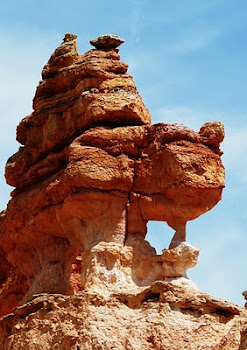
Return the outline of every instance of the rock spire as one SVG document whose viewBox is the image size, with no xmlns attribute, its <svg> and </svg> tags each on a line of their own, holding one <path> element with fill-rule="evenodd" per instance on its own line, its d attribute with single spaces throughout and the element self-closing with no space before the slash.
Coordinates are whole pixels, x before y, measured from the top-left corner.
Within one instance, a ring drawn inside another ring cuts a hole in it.
<svg viewBox="0 0 247 350">
<path fill-rule="evenodd" d="M 42 79 L 37 88 L 33 101 L 33 112 L 22 120 L 17 128 L 17 139 L 22 145 L 17 153 L 8 160 L 5 174 L 7 183 L 15 188 L 7 208 L 0 216 L 1 256 L 0 262 L 2 269 L 0 303 L 0 310 L 2 315 L 12 311 L 19 302 L 25 305 L 16 308 L 11 319 L 7 315 L 0 323 L 0 338 L 5 349 L 10 349 L 12 338 L 17 345 L 26 343 L 21 337 L 13 333 L 22 318 L 31 313 L 48 312 L 46 308 L 50 308 L 56 324 L 62 324 L 56 309 L 64 313 L 65 306 L 70 307 L 70 315 L 77 314 L 76 307 L 87 310 L 87 318 L 82 311 L 80 324 L 90 323 L 94 313 L 95 317 L 87 331 L 79 324 L 71 337 L 64 331 L 63 339 L 70 339 L 60 349 L 83 349 L 112 349 L 112 331 L 92 331 L 93 322 L 98 328 L 102 320 L 99 312 L 103 311 L 105 323 L 108 317 L 121 325 L 123 332 L 115 346 L 119 349 L 150 349 L 151 343 L 153 349 L 211 349 L 205 345 L 212 341 L 217 349 L 237 349 L 239 330 L 235 332 L 237 323 L 228 323 L 241 315 L 242 309 L 229 303 L 214 299 L 198 291 L 197 287 L 187 278 L 186 270 L 196 265 L 199 250 L 186 242 L 186 223 L 213 208 L 219 202 L 224 185 L 224 169 L 221 159 L 220 143 L 224 140 L 224 125 L 220 122 L 205 123 L 198 133 L 182 125 L 161 123 L 152 125 L 149 111 L 145 106 L 125 63 L 121 61 L 117 47 L 125 41 L 112 34 L 102 36 L 90 42 L 95 48 L 81 55 L 77 52 L 77 35 L 66 33 L 62 43 L 53 53 L 42 71 Z M 166 221 L 175 231 L 170 246 L 159 256 L 145 239 L 148 220 Z M 142 310 L 143 321 L 135 323 L 144 335 L 142 345 L 133 333 L 133 342 L 127 335 L 131 320 L 136 319 L 138 310 Z M 29 326 L 28 344 L 34 344 L 40 336 L 27 321 L 22 328 L 25 335 Z M 50 343 L 37 348 L 52 349 L 58 332 L 47 320 Z M 125 319 L 117 314 L 116 305 L 127 314 Z M 150 311 L 154 317 L 150 322 L 152 329 L 146 330 Z M 183 328 L 183 336 L 178 339 L 177 324 Z M 193 321 L 199 331 L 190 332 Z M 158 337 L 154 328 L 154 324 L 160 324 Z M 194 343 L 188 348 L 186 344 L 192 338 Z M 154 302 L 158 305 L 161 314 L 155 309 Z M 110 322 L 107 329 L 114 331 Z M 161 325 L 165 316 L 167 325 Z M 220 343 L 228 345 L 217 348 Z M 183 325 L 189 321 L 188 329 Z"/>
<path fill-rule="evenodd" d="M 224 182 L 224 169 L 220 159 L 219 143 L 224 139 L 224 127 L 220 122 L 206 123 L 198 133 L 180 124 L 151 124 L 151 117 L 138 92 L 132 77 L 127 72 L 128 65 L 122 62 L 116 48 L 123 40 L 114 35 L 104 35 L 93 41 L 96 47 L 81 55 L 77 52 L 77 35 L 66 33 L 62 43 L 53 53 L 41 72 L 43 80 L 39 83 L 33 101 L 33 112 L 22 120 L 17 129 L 17 140 L 24 146 L 7 161 L 5 176 L 8 184 L 15 187 L 11 200 L 2 220 L 2 247 L 10 264 L 17 267 L 29 282 L 25 300 L 40 292 L 70 294 L 76 291 L 91 288 L 106 292 L 143 286 L 167 278 L 186 278 L 186 269 L 195 265 L 199 251 L 186 243 L 185 229 L 187 220 L 192 220 L 210 209 L 220 200 Z M 148 220 L 166 221 L 176 232 L 170 246 L 161 256 L 157 256 L 154 249 L 145 240 Z M 80 278 L 75 278 L 72 267 L 79 264 Z M 116 267 L 107 274 L 109 264 Z M 96 262 L 106 258 L 105 264 Z"/>
</svg>

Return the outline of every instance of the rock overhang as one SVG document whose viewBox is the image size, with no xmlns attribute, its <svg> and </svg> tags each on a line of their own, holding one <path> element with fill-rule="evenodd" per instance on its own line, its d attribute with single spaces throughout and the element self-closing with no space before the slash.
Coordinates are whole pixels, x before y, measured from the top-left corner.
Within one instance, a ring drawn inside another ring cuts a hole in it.
<svg viewBox="0 0 247 350">
<path fill-rule="evenodd" d="M 222 153 L 219 147 L 224 137 L 224 128 L 221 122 L 205 123 L 198 133 L 180 124 L 151 124 L 151 117 L 138 92 L 132 77 L 127 72 L 128 66 L 121 61 L 117 47 L 123 40 L 110 35 L 103 36 L 94 41 L 95 48 L 82 55 L 78 53 L 75 35 L 67 33 L 62 44 L 54 51 L 42 72 L 42 80 L 38 86 L 33 101 L 34 112 L 21 121 L 17 129 L 17 140 L 23 145 L 17 153 L 10 158 L 6 166 L 6 179 L 9 184 L 16 187 L 1 224 L 2 246 L 10 263 L 18 268 L 28 281 L 30 287 L 24 299 L 30 298 L 33 294 L 44 292 L 69 294 L 87 288 L 99 288 L 113 290 L 134 287 L 144 287 L 158 280 L 174 277 L 186 277 L 186 268 L 195 262 L 195 257 L 192 253 L 188 255 L 188 246 L 184 245 L 186 222 L 195 218 L 214 207 L 220 199 L 224 183 L 224 169 L 220 157 Z M 170 247 L 162 257 L 157 257 L 145 239 L 148 220 L 166 221 L 176 232 Z M 73 278 L 75 260 L 79 261 L 81 277 Z M 168 261 L 171 256 L 177 257 L 177 262 Z M 179 259 L 183 262 L 184 268 L 180 266 Z M 102 265 L 104 257 L 107 263 Z M 76 258 L 83 256 L 82 260 Z"/>
</svg>

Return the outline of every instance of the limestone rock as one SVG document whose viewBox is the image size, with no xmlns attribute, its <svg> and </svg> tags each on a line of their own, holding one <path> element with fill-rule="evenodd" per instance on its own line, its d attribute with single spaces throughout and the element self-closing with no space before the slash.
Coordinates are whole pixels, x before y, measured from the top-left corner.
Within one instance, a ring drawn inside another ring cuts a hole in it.
<svg viewBox="0 0 247 350">
<path fill-rule="evenodd" d="M 6 178 L 8 183 L 16 187 L 1 224 L 2 248 L 10 264 L 19 269 L 21 275 L 27 279 L 29 288 L 23 300 L 27 300 L 34 294 L 46 292 L 68 294 L 84 289 L 96 288 L 100 293 L 108 293 L 112 290 L 125 290 L 142 287 L 163 279 L 185 277 L 187 268 L 195 264 L 197 251 L 184 244 L 186 222 L 195 218 L 212 208 L 220 200 L 224 182 L 224 169 L 220 159 L 219 143 L 222 139 L 223 127 L 219 122 L 207 124 L 197 133 L 182 125 L 176 124 L 150 124 L 150 116 L 137 91 L 132 78 L 126 74 L 127 65 L 122 63 L 116 50 L 92 50 L 81 56 L 77 50 L 76 35 L 66 34 L 63 42 L 53 53 L 42 73 L 43 80 L 37 88 L 33 103 L 34 112 L 22 120 L 17 129 L 17 139 L 25 145 L 6 164 Z M 176 232 L 168 250 L 159 257 L 145 240 L 148 220 L 165 220 Z M 117 39 L 113 36 L 102 36 L 97 41 L 103 45 L 112 45 Z M 217 140 L 218 145 L 211 146 L 209 140 Z M 109 265 L 115 267 L 108 277 Z"/>
<path fill-rule="evenodd" d="M 200 292 L 175 286 L 171 283 L 157 282 L 138 293 L 125 293 L 112 294 L 107 297 L 103 297 L 96 293 L 84 292 L 74 296 L 52 295 L 43 294 L 36 296 L 26 304 L 13 310 L 13 313 L 0 320 L 0 349 L 8 350 L 27 349 L 47 350 L 54 349 L 68 350 L 73 349 L 91 350 L 100 349 L 137 350 L 163 349 L 176 350 L 203 350 L 207 349 L 232 350 L 245 349 L 243 336 L 245 328 L 243 322 L 244 318 L 241 308 L 236 305 L 214 298 Z"/>
<path fill-rule="evenodd" d="M 186 242 L 182 242 L 173 249 L 169 249 L 163 250 L 162 255 L 163 263 L 163 267 L 165 271 L 164 274 L 168 277 L 186 277 L 186 271 L 190 268 L 194 267 L 196 265 L 199 253 L 199 250 Z"/>
<path fill-rule="evenodd" d="M 78 136 L 87 130 L 97 125 L 101 125 L 113 127 L 127 125 L 139 125 L 148 124 L 152 121 L 149 112 L 146 108 L 137 90 L 132 77 L 127 72 L 128 65 L 120 61 L 120 57 L 115 50 L 102 51 L 98 50 L 91 50 L 80 56 L 77 51 L 77 44 L 75 36 L 70 34 L 68 39 L 66 35 L 63 43 L 56 49 L 43 69 L 42 74 L 43 79 L 38 86 L 33 101 L 34 111 L 22 120 L 17 128 L 17 140 L 24 145 L 15 155 L 11 157 L 6 167 L 6 179 L 8 184 L 15 187 L 20 187 L 21 180 L 31 167 L 36 165 L 40 161 L 44 161 L 42 169 L 36 169 L 33 173 L 37 175 L 41 173 L 47 174 L 47 168 L 53 167 L 53 174 L 55 171 L 54 166 L 63 167 L 66 162 L 64 154 L 59 153 L 59 160 L 50 154 L 60 152 Z M 50 156 L 54 159 L 47 162 L 45 158 Z"/>
<path fill-rule="evenodd" d="M 199 291 L 186 275 L 187 269 L 195 266 L 200 251 L 186 242 L 186 224 L 214 207 L 220 199 L 224 184 L 224 170 L 219 146 L 224 137 L 224 126 L 219 122 L 205 123 L 198 133 L 180 124 L 151 124 L 151 118 L 137 90 L 133 79 L 127 72 L 128 66 L 122 62 L 116 48 L 123 41 L 115 36 L 101 36 L 94 43 L 96 47 L 81 56 L 77 50 L 76 35 L 67 33 L 61 45 L 55 50 L 42 72 L 42 80 L 38 86 L 33 101 L 33 112 L 22 120 L 17 129 L 17 139 L 23 146 L 8 160 L 5 173 L 7 182 L 15 188 L 7 208 L 0 216 L 0 266 L 2 270 L 0 277 L 0 315 L 14 311 L 0 321 L 0 349 L 123 349 L 212 349 L 225 350 L 244 349 L 246 342 L 246 327 L 244 309 L 223 301 L 214 299 Z M 175 231 L 170 246 L 159 256 L 145 239 L 148 220 L 166 221 Z"/>
</svg>

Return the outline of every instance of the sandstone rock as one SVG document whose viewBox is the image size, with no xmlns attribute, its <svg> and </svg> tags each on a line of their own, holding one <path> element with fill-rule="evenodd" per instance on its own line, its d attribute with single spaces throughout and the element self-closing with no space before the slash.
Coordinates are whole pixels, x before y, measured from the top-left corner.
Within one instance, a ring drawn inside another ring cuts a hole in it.
<svg viewBox="0 0 247 350">
<path fill-rule="evenodd" d="M 8 161 L 6 167 L 6 181 L 15 188 L 7 208 L 0 216 L 0 266 L 2 270 L 0 277 L 0 315 L 14 312 L 0 321 L 0 349 L 123 349 L 245 349 L 246 329 L 244 309 L 223 301 L 214 299 L 198 291 L 197 287 L 186 276 L 187 269 L 196 265 L 199 250 L 186 243 L 186 224 L 214 207 L 220 199 L 224 183 L 224 168 L 220 158 L 222 153 L 219 146 L 224 137 L 224 128 L 220 122 L 205 123 L 198 133 L 180 124 L 151 124 L 151 119 L 131 76 L 127 74 L 127 65 L 121 61 L 116 48 L 123 40 L 113 36 L 103 36 L 94 41 L 96 48 L 80 56 L 77 50 L 76 36 L 68 33 L 61 44 L 52 55 L 42 72 L 42 80 L 37 88 L 33 102 L 34 111 L 21 121 L 17 129 L 17 139 L 23 146 Z M 145 239 L 148 220 L 166 221 L 175 231 L 170 246 L 159 256 Z M 24 305 L 14 309 L 20 302 Z M 42 334 L 47 334 L 45 341 Z"/>
<path fill-rule="evenodd" d="M 22 273 L 29 278 L 31 294 L 51 290 L 55 292 L 70 293 L 69 281 L 68 277 L 60 277 L 61 283 L 57 280 L 63 270 L 67 270 L 72 262 L 71 258 L 66 258 L 66 269 L 64 257 L 75 257 L 78 251 L 86 250 L 89 255 L 93 246 L 101 241 L 114 241 L 123 245 L 127 235 L 136 234 L 145 237 L 148 220 L 164 220 L 178 232 L 173 240 L 172 249 L 185 240 L 185 224 L 211 208 L 220 200 L 222 188 L 224 184 L 224 171 L 218 155 L 205 146 L 195 141 L 187 141 L 184 134 L 185 140 L 172 142 L 164 137 L 160 142 L 154 128 L 149 136 L 149 127 L 142 126 L 109 129 L 103 128 L 91 130 L 75 139 L 63 154 L 63 163 L 56 162 L 55 154 L 30 169 L 21 180 L 26 190 L 21 192 L 21 186 L 15 196 L 9 204 L 6 218 L 3 223 L 4 229 L 3 235 L 7 238 L 8 246 L 3 242 L 3 247 L 7 252 L 11 264 L 18 265 Z M 139 285 L 144 285 L 167 276 L 161 268 L 162 260 L 155 257 L 135 255 L 137 262 L 133 264 L 132 274 Z M 64 254 L 54 256 L 47 248 L 52 244 L 60 245 L 60 240 L 52 238 L 54 236 L 66 241 L 66 245 L 63 244 Z M 44 258 L 47 270 L 50 263 L 54 267 L 49 270 L 53 277 L 54 288 L 43 272 Z M 38 260 L 32 257 L 37 255 L 35 244 L 40 241 L 41 254 Z M 104 232 L 103 228 L 104 217 L 111 222 L 111 229 L 106 224 L 108 237 Z M 17 255 L 15 247 L 20 245 L 20 237 L 25 250 L 19 248 Z M 126 289 L 133 285 L 133 281 L 126 277 L 130 284 L 125 284 Z M 97 212 L 100 201 L 104 207 Z M 153 276 L 149 274 L 149 266 L 152 266 Z M 10 233 L 19 231 L 20 236 Z M 30 270 L 30 266 L 36 266 L 36 269 Z M 122 203 L 118 211 L 117 203 Z M 36 182 L 46 176 L 45 180 L 38 182 Z M 115 277 L 116 282 L 122 278 Z M 88 207 L 92 215 L 88 215 Z M 107 216 L 103 208 L 107 208 Z M 96 233 L 98 239 L 93 239 Z M 113 237 L 120 237 L 117 241 Z M 30 264 L 33 259 L 36 263 Z M 52 261 L 57 261 L 56 266 Z"/>
<path fill-rule="evenodd" d="M 97 125 L 103 125 L 113 127 L 125 125 L 138 125 L 149 124 L 151 120 L 150 114 L 144 105 L 131 76 L 126 73 L 128 66 L 120 61 L 120 57 L 116 51 L 112 50 L 107 51 L 91 50 L 83 55 L 78 55 L 76 37 L 70 34 L 59 47 L 53 53 L 42 71 L 42 80 L 38 86 L 33 101 L 34 111 L 22 120 L 17 128 L 17 140 L 24 145 L 8 162 L 6 168 L 6 179 L 9 184 L 15 187 L 22 187 L 21 180 L 32 166 L 45 159 L 51 153 L 57 153 L 63 149 L 86 130 Z M 41 168 L 47 169 L 47 165 L 42 164 Z M 35 170 L 36 174 L 41 172 Z"/>
<path fill-rule="evenodd" d="M 224 129 L 224 125 L 219 121 L 215 122 L 208 122 L 206 123 L 201 127 L 199 132 L 200 134 L 205 140 L 204 142 L 205 142 L 209 145 L 211 145 L 217 148 L 224 139 L 225 134 Z"/>
<path fill-rule="evenodd" d="M 13 313 L 0 321 L 0 349 L 9 350 L 24 349 L 34 349 L 41 350 L 59 349 L 63 350 L 76 349 L 90 350 L 101 349 L 135 350 L 139 349 L 202 350 L 209 349 L 232 350 L 244 349 L 240 333 L 244 331 L 242 310 L 236 305 L 218 299 L 214 299 L 206 294 L 175 286 L 170 283 L 158 282 L 138 293 L 124 293 L 113 294 L 107 297 L 103 297 L 96 293 L 84 292 L 73 296 L 51 295 L 43 294 L 34 296 L 33 300 L 24 305 L 13 310 Z"/>
<path fill-rule="evenodd" d="M 25 145 L 6 164 L 6 180 L 16 187 L 2 223 L 2 246 L 10 263 L 20 269 L 20 273 L 28 278 L 29 288 L 24 300 L 36 293 L 47 292 L 69 294 L 78 288 L 96 288 L 103 293 L 111 290 L 141 287 L 165 278 L 186 276 L 186 269 L 194 265 L 195 257 L 184 243 L 186 222 L 195 218 L 212 208 L 220 200 L 224 181 L 224 169 L 220 159 L 220 149 L 208 147 L 208 139 L 221 141 L 222 126 L 219 122 L 206 125 L 197 133 L 180 124 L 165 124 L 149 125 L 150 117 L 137 92 L 132 78 L 126 74 L 127 66 L 120 62 L 120 58 L 116 51 L 91 50 L 82 56 L 77 53 L 76 35 L 66 34 L 63 43 L 55 50 L 43 71 L 43 81 L 39 84 L 33 102 L 34 112 L 19 124 L 16 137 Z M 176 232 L 169 248 L 162 256 L 157 256 L 144 240 L 149 219 L 166 221 Z M 116 45 L 115 36 L 103 36 L 97 40 L 104 45 Z M 111 263 L 115 271 L 108 284 L 108 260 L 103 257 L 115 257 Z M 85 277 L 73 277 L 72 265 Z"/>
<path fill-rule="evenodd" d="M 108 35 L 103 35 L 95 39 L 90 41 L 90 44 L 94 46 L 97 49 L 114 49 L 121 45 L 125 40 L 120 38 L 116 35 L 110 34 L 106 34 Z"/>
<path fill-rule="evenodd" d="M 66 33 L 65 34 L 63 41 L 64 42 L 72 41 L 77 39 L 77 35 L 76 34 Z"/>
<path fill-rule="evenodd" d="M 164 274 L 168 277 L 187 277 L 186 274 L 187 269 L 194 267 L 196 265 L 198 256 L 200 251 L 186 242 L 182 242 L 173 249 L 167 249 L 162 251 L 163 267 L 165 271 Z"/>
<path fill-rule="evenodd" d="M 62 43 L 54 52 L 51 56 L 48 62 L 45 66 L 42 71 L 42 78 L 45 79 L 50 78 L 54 75 L 57 74 L 60 69 L 71 65 L 76 62 L 79 56 L 78 53 L 77 44 L 77 40 L 76 42 L 77 35 L 66 33 Z"/>
</svg>

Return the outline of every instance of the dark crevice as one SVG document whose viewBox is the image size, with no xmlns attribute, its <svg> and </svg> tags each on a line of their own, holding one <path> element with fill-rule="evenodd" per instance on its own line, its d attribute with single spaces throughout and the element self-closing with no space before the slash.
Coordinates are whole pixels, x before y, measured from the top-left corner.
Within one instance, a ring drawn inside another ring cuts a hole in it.
<svg viewBox="0 0 247 350">
<path fill-rule="evenodd" d="M 185 307 L 187 308 L 182 308 L 181 311 L 186 312 L 193 313 L 198 312 L 198 310 L 192 307 Z"/>
<path fill-rule="evenodd" d="M 114 129 L 119 127 L 136 126 L 141 126 L 144 124 L 140 121 L 141 122 L 135 121 L 125 121 L 127 122 L 121 121 L 121 123 L 120 123 L 116 120 L 120 117 L 116 115 L 114 121 L 114 115 L 111 115 L 112 119 L 113 120 L 107 120 L 97 121 L 90 123 L 90 125 L 82 127 L 82 128 L 76 130 L 68 137 L 62 140 L 54 146 L 54 148 L 50 151 L 40 153 L 40 155 L 37 159 L 33 165 L 47 157 L 48 155 L 52 153 L 56 153 L 60 152 L 73 141 L 82 134 L 89 130 L 94 129 L 97 127 L 103 127 L 111 129 Z"/>
<path fill-rule="evenodd" d="M 43 301 L 42 301 L 35 304 L 29 304 L 25 305 L 25 307 L 18 309 L 17 308 L 14 312 L 15 316 L 19 316 L 17 317 L 21 320 L 24 319 L 31 314 L 38 312 L 39 310 L 43 308 L 44 304 Z"/>
<path fill-rule="evenodd" d="M 155 293 L 151 291 L 149 291 L 145 296 L 143 300 L 142 299 L 142 303 L 146 302 L 155 301 L 159 301 L 160 295 L 160 293 Z"/>
<path fill-rule="evenodd" d="M 136 162 L 134 163 L 133 172 L 133 180 L 131 189 L 128 193 L 128 200 L 126 204 L 126 230 L 125 234 L 124 245 L 125 245 L 128 238 L 129 226 L 129 222 L 128 217 L 129 211 L 128 211 L 131 204 L 131 195 L 135 186 L 136 169 Z"/>
<path fill-rule="evenodd" d="M 137 198 L 137 203 L 139 210 L 139 212 L 143 221 L 146 222 L 148 222 L 148 220 L 144 218 L 143 213 L 142 213 L 139 200 Z M 132 193 L 136 193 L 138 192 L 134 192 Z"/>
<path fill-rule="evenodd" d="M 125 233 L 124 243 L 123 243 L 125 247 L 126 243 L 126 242 L 128 238 L 128 229 L 129 223 L 128 225 L 129 220 L 128 217 L 129 213 L 128 209 L 129 211 L 128 207 L 130 206 L 130 196 L 131 192 L 128 192 L 128 197 L 125 208 L 126 214 L 126 218 Z"/>
<path fill-rule="evenodd" d="M 55 308 L 50 307 L 44 310 L 48 313 L 55 310 L 53 309 Z"/>
<path fill-rule="evenodd" d="M 213 309 L 209 312 L 212 314 L 215 314 L 220 316 L 224 316 L 228 318 L 233 316 L 231 312 L 228 310 L 223 309 L 219 308 L 215 308 L 217 309 Z"/>
</svg>

